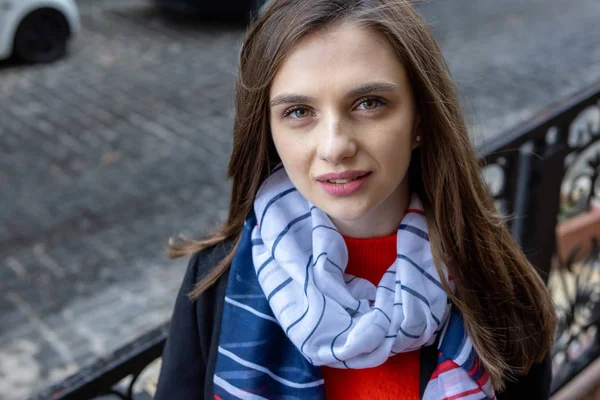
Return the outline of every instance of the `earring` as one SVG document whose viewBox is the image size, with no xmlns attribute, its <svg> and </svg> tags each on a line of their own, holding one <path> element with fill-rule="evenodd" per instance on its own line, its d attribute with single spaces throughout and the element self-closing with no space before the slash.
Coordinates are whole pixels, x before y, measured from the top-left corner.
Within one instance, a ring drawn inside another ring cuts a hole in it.
<svg viewBox="0 0 600 400">
<path fill-rule="evenodd" d="M 416 141 L 419 142 L 421 141 L 421 136 L 419 135 L 420 136 L 416 136 Z"/>
</svg>

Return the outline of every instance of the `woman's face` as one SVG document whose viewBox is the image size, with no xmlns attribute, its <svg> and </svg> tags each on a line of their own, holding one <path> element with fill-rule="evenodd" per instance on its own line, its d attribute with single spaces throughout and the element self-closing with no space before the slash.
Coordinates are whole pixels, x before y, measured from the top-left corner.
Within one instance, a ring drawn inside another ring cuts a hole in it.
<svg viewBox="0 0 600 400">
<path fill-rule="evenodd" d="M 311 34 L 304 38 L 286 59 L 276 75 L 270 91 L 270 126 L 277 151 L 293 184 L 307 200 L 325 212 L 344 235 L 356 237 L 372 237 L 390 234 L 396 231 L 409 201 L 407 173 L 412 151 L 418 144 L 416 139 L 418 120 L 411 87 L 405 70 L 389 42 L 374 30 L 344 24 Z"/>
</svg>

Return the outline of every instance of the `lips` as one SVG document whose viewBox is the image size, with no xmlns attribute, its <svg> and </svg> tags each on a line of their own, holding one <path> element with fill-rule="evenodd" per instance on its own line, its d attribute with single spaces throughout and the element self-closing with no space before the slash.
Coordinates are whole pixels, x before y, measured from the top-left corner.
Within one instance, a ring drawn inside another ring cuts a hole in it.
<svg viewBox="0 0 600 400">
<path fill-rule="evenodd" d="M 348 170 L 350 171 L 345 171 L 338 173 L 329 173 L 318 176 L 316 180 L 320 182 L 335 181 L 344 181 L 348 180 L 348 181 L 356 179 L 364 176 L 370 173 L 368 171 L 356 170 Z"/>
<path fill-rule="evenodd" d="M 323 189 L 330 195 L 338 197 L 348 196 L 360 190 L 369 178 L 371 173 L 367 171 L 346 171 L 341 173 L 333 173 L 321 175 L 317 179 Z"/>
</svg>

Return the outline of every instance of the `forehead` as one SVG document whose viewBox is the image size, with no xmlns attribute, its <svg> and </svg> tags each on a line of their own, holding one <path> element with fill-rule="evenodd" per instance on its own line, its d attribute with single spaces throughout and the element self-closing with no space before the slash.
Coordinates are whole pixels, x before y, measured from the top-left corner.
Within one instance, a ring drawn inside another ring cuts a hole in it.
<svg viewBox="0 0 600 400">
<path fill-rule="evenodd" d="M 383 35 L 372 29 L 348 24 L 342 24 L 309 34 L 301 40 L 286 58 L 275 76 L 270 93 L 271 97 L 283 92 L 289 92 L 316 95 L 320 94 L 315 92 L 345 90 L 369 81 L 388 81 L 404 87 L 408 84 L 404 68 L 391 44 Z"/>
</svg>

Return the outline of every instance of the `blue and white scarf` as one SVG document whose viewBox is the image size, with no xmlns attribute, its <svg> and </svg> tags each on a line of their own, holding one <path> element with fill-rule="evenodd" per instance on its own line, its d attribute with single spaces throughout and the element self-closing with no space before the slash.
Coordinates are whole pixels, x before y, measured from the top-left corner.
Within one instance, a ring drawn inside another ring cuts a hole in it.
<svg viewBox="0 0 600 400">
<path fill-rule="evenodd" d="M 417 350 L 434 343 L 440 334 L 438 366 L 425 390 L 423 399 L 436 400 L 451 397 L 457 399 L 495 399 L 494 391 L 488 375 L 483 369 L 463 326 L 460 314 L 453 309 L 432 260 L 426 220 L 420 200 L 415 195 L 397 231 L 397 258 L 383 276 L 377 287 L 365 279 L 345 274 L 349 256 L 343 238 L 325 213 L 308 202 L 294 187 L 283 168 L 279 166 L 263 184 L 255 200 L 253 213 L 248 217 L 231 267 L 226 294 L 214 381 L 215 399 L 325 399 L 324 384 L 320 366 L 339 368 L 366 368 L 378 366 L 395 354 Z"/>
</svg>

